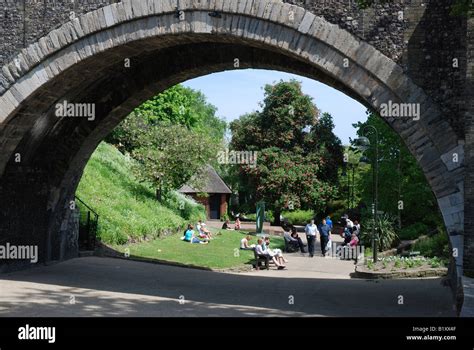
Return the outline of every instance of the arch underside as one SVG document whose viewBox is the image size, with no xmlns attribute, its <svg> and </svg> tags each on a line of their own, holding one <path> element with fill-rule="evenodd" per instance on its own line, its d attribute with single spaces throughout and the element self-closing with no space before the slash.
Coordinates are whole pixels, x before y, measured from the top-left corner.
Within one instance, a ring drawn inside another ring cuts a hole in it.
<svg viewBox="0 0 474 350">
<path fill-rule="evenodd" d="M 300 16 L 299 23 L 289 25 L 271 17 L 272 12 L 259 18 L 237 13 L 225 13 L 222 19 L 209 18 L 207 10 L 193 8 L 187 14 L 196 21 L 182 24 L 171 12 L 144 17 L 137 12 L 137 17 L 120 23 L 116 21 L 65 45 L 27 69 L 20 63 L 17 75 L 0 98 L 0 130 L 3 134 L 0 158 L 0 237 L 21 243 L 38 244 L 43 260 L 58 260 L 68 257 L 67 240 L 62 233 L 69 216 L 68 203 L 72 199 L 86 163 L 101 140 L 140 103 L 171 86 L 194 77 L 235 68 L 234 59 L 239 58 L 239 68 L 262 68 L 290 72 L 318 80 L 343 92 L 375 111 L 385 102 L 417 102 L 421 104 L 422 117 L 418 122 L 408 119 L 387 119 L 388 123 L 397 131 L 418 160 L 438 200 L 450 202 L 459 201 L 462 167 L 446 164 L 446 155 L 459 147 L 454 133 L 443 119 L 436 105 L 415 86 L 393 62 L 369 46 L 332 25 L 318 29 L 324 21 L 317 18 L 308 23 L 306 11 Z M 83 118 L 57 118 L 54 114 L 54 105 L 65 100 L 71 103 L 95 103 L 96 118 L 93 122 Z M 446 213 L 439 202 L 450 234 L 462 231 L 462 218 L 455 222 L 446 222 L 452 213 Z M 32 77 L 46 80 L 40 84 L 33 83 Z M 16 153 L 21 154 L 21 163 L 14 162 Z M 130 68 L 125 68 L 124 61 L 130 58 Z M 30 91 L 25 85 L 31 83 L 36 87 Z M 336 37 L 327 34 L 328 30 L 336 31 Z M 349 60 L 348 67 L 343 66 L 344 58 Z M 315 35 L 308 34 L 314 26 Z"/>
</svg>

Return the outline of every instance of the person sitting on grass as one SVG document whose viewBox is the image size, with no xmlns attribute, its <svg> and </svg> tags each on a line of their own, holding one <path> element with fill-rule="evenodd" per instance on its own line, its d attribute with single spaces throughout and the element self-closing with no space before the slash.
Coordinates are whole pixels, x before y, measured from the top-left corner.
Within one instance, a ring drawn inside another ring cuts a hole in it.
<svg viewBox="0 0 474 350">
<path fill-rule="evenodd" d="M 235 230 L 230 227 L 230 220 L 227 219 L 222 226 L 222 229 L 225 230 Z"/>
<path fill-rule="evenodd" d="M 242 250 L 253 250 L 255 248 L 255 244 L 253 244 L 249 245 L 249 241 L 250 241 L 252 237 L 249 235 L 245 236 L 247 237 L 242 238 L 240 246 L 241 251 Z"/>
<path fill-rule="evenodd" d="M 199 235 L 200 238 L 209 239 L 209 240 L 213 238 L 212 235 L 212 233 L 204 226 L 206 226 L 205 223 L 202 222 L 202 220 L 199 220 L 196 228 L 198 229 Z"/>
<path fill-rule="evenodd" d="M 265 247 L 266 245 L 265 251 L 268 251 L 270 255 L 276 256 L 280 263 L 281 264 L 289 262 L 283 256 L 281 249 L 270 249 L 270 239 L 269 237 L 265 237 Z"/>
<path fill-rule="evenodd" d="M 241 223 L 239 218 L 237 217 L 235 221 L 235 227 L 234 225 L 235 230 L 240 230 L 241 228 Z"/>
<path fill-rule="evenodd" d="M 197 244 L 208 244 L 209 242 L 207 239 L 201 240 L 195 236 L 194 227 L 190 224 L 189 226 L 188 224 L 188 229 L 186 232 L 183 240 L 192 244 L 194 243 Z"/>
<path fill-rule="evenodd" d="M 264 249 L 265 243 L 260 237 L 257 242 L 256 248 L 256 254 L 259 256 L 268 256 L 273 263 L 279 268 L 277 269 L 284 269 L 286 266 L 279 262 L 279 261 L 275 255 L 271 255 L 268 249 Z"/>
</svg>

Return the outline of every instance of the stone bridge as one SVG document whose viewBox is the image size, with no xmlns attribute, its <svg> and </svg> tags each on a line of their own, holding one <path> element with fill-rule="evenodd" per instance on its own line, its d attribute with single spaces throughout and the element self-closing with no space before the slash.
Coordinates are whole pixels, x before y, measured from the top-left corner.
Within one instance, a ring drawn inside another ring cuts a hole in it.
<svg viewBox="0 0 474 350">
<path fill-rule="evenodd" d="M 0 243 L 39 245 L 40 261 L 47 262 L 77 256 L 77 243 L 71 229 L 72 212 L 71 203 L 86 163 L 100 141 L 141 102 L 177 83 L 209 73 L 232 69 L 265 68 L 290 72 L 318 80 L 343 92 L 375 111 L 380 111 L 382 103 L 417 103 L 422 110 L 419 120 L 407 118 L 386 118 L 387 123 L 399 134 L 418 161 L 438 201 L 454 253 L 450 271 L 458 307 L 462 304 L 462 277 L 474 275 L 474 221 L 473 122 L 474 100 L 472 84 L 474 64 L 474 23 L 472 19 L 450 15 L 452 0 L 438 1 L 407 0 L 376 4 L 363 11 L 351 0 L 301 0 L 284 2 L 276 0 L 179 0 L 69 1 L 0 0 L 0 211 Z M 55 114 L 55 105 L 64 102 L 95 104 L 97 118 L 58 118 Z M 4 270 L 19 266 L 3 263 Z"/>
</svg>

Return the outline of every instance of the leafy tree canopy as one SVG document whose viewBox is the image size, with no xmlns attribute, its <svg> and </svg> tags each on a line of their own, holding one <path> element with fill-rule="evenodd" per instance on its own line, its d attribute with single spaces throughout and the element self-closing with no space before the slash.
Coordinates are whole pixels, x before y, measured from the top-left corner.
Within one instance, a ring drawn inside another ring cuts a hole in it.
<svg viewBox="0 0 474 350">
<path fill-rule="evenodd" d="M 287 207 L 296 208 L 309 208 L 319 210 L 326 205 L 327 201 L 335 195 L 335 187 L 330 183 L 337 180 L 337 168 L 343 162 L 341 141 L 333 133 L 334 126 L 331 115 L 324 112 L 322 116 L 310 97 L 301 91 L 301 83 L 295 80 L 281 81 L 273 85 L 265 85 L 264 90 L 264 99 L 261 105 L 262 110 L 244 115 L 230 124 L 232 135 L 230 146 L 235 151 L 258 151 L 257 166 L 242 165 L 239 169 L 239 190 L 253 194 L 254 202 L 263 199 L 271 209 L 275 209 L 275 219 L 278 220 L 280 210 Z"/>
<path fill-rule="evenodd" d="M 216 144 L 220 144 L 224 137 L 226 130 L 226 122 L 216 116 L 216 107 L 208 103 L 205 96 L 200 92 L 180 85 L 176 85 L 155 96 L 138 107 L 108 136 L 107 141 L 118 146 L 121 150 L 130 152 L 141 145 L 137 143 L 137 135 L 148 126 L 153 126 L 162 125 L 162 123 L 180 125 L 192 130 L 198 135 L 207 135 Z"/>
<path fill-rule="evenodd" d="M 117 146 L 121 151 L 130 153 L 137 162 L 134 171 L 141 180 L 149 182 L 157 188 L 160 194 L 166 195 L 169 190 L 176 189 L 191 181 L 197 182 L 201 173 L 205 168 L 215 157 L 215 150 L 222 145 L 227 123 L 216 116 L 216 108 L 207 102 L 205 97 L 202 93 L 180 85 L 176 85 L 145 102 L 134 110 L 108 137 L 107 141 Z"/>
<path fill-rule="evenodd" d="M 161 193 L 165 194 L 170 190 L 179 188 L 186 183 L 190 183 L 191 180 L 197 181 L 206 168 L 207 164 L 214 155 L 214 151 L 213 144 L 209 136 L 203 135 L 196 137 L 196 133 L 183 126 L 162 122 L 154 127 L 149 127 L 144 131 L 138 134 L 137 138 L 137 142 L 140 146 L 132 151 L 132 155 L 137 161 L 136 165 L 134 169 L 137 177 L 143 181 L 151 182 Z M 192 183 L 199 188 L 200 183 Z"/>
<path fill-rule="evenodd" d="M 397 216 L 400 208 L 401 220 L 404 227 L 418 222 L 422 222 L 433 228 L 439 223 L 440 218 L 436 199 L 420 167 L 398 134 L 394 132 L 386 122 L 375 113 L 370 113 L 366 122 L 353 124 L 358 130 L 358 135 L 363 136 L 364 126 L 373 125 L 378 131 L 379 140 L 378 144 L 379 164 L 378 206 L 381 211 Z M 372 203 L 373 189 L 373 180 L 370 172 L 363 177 L 358 190 L 362 195 L 362 202 L 368 204 Z M 365 153 L 372 165 L 375 154 L 374 147 L 370 147 Z M 375 138 L 368 128 L 366 134 L 373 146 Z"/>
</svg>

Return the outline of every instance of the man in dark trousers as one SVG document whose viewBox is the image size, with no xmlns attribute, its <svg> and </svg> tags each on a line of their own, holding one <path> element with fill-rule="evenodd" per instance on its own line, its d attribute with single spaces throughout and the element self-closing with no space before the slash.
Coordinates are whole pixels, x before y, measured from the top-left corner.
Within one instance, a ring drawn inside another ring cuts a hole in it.
<svg viewBox="0 0 474 350">
<path fill-rule="evenodd" d="M 317 227 L 314 223 L 314 220 L 310 220 L 306 226 L 305 229 L 306 236 L 308 245 L 308 249 L 309 257 L 313 258 L 314 254 L 314 246 L 316 239 L 316 234 L 318 231 Z"/>
<path fill-rule="evenodd" d="M 328 242 L 330 238 L 331 230 L 331 228 L 327 223 L 325 219 L 323 219 L 319 229 L 320 236 L 321 250 L 323 257 L 326 255 L 326 247 Z"/>
</svg>

